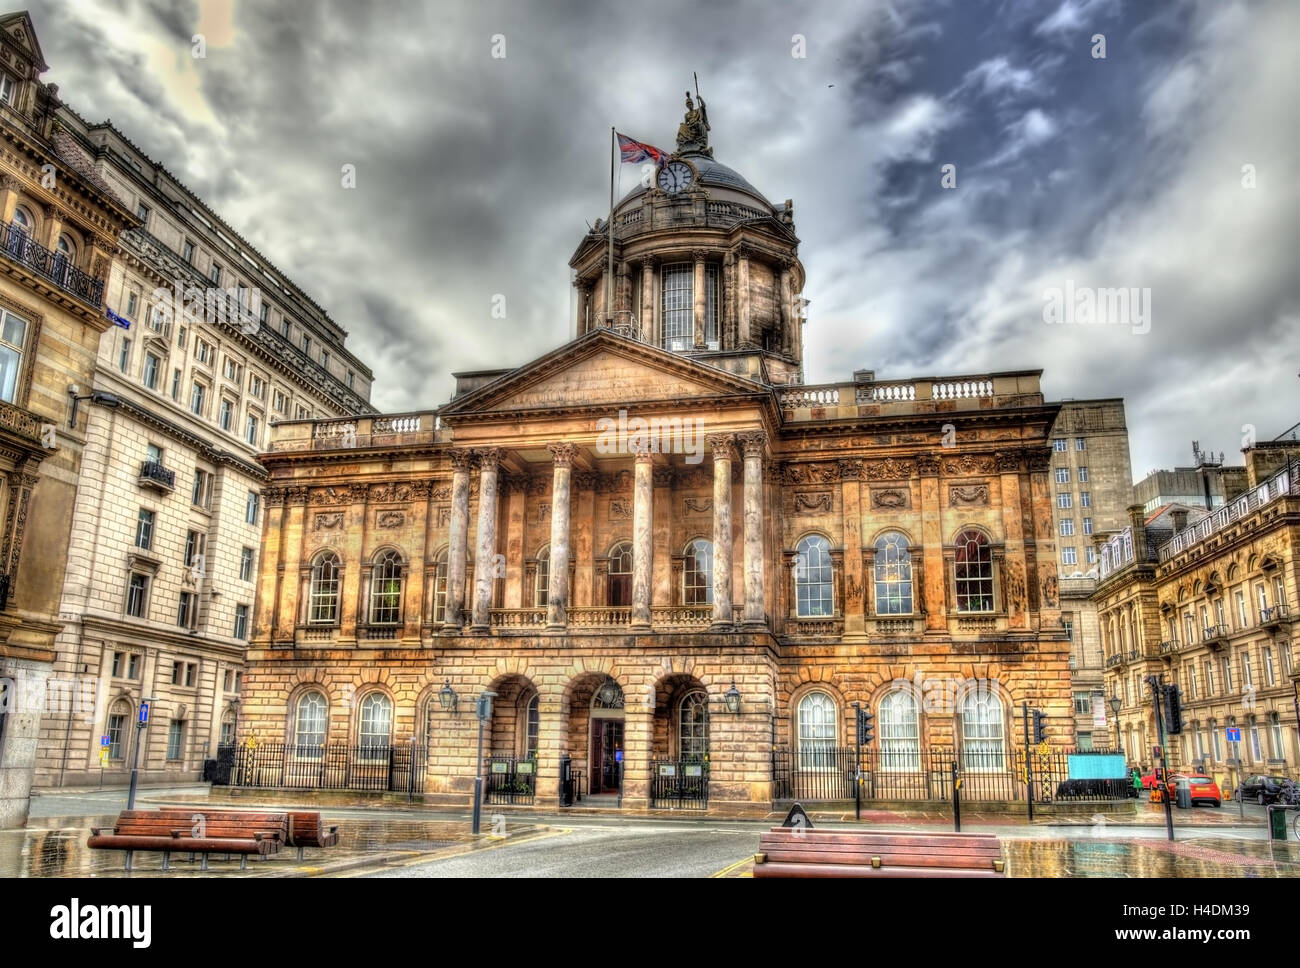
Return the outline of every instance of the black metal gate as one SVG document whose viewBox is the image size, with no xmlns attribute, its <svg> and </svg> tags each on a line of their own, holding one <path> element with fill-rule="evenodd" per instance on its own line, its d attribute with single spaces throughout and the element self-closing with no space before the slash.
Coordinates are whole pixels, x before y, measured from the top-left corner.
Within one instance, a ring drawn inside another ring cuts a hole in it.
<svg viewBox="0 0 1300 968">
<path fill-rule="evenodd" d="M 522 760 L 507 756 L 492 756 L 485 758 L 484 773 L 485 804 L 514 804 L 533 805 L 535 796 L 537 765 L 535 759 Z"/>
<path fill-rule="evenodd" d="M 701 810 L 707 809 L 708 801 L 709 769 L 708 764 L 695 760 L 651 760 L 650 808 L 696 809 Z"/>
<path fill-rule="evenodd" d="M 426 748 L 416 744 L 349 746 L 339 744 L 305 745 L 267 743 L 254 746 L 219 746 L 211 777 L 213 784 L 246 787 L 300 789 L 376 791 L 406 793 L 409 799 L 424 792 L 426 765 Z"/>
</svg>

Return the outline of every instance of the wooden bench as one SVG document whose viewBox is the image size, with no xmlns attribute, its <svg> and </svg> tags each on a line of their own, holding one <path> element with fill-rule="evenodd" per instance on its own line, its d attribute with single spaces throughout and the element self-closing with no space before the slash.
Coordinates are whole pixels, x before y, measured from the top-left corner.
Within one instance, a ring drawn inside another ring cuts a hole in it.
<svg viewBox="0 0 1300 968">
<path fill-rule="evenodd" d="M 177 851 L 202 855 L 202 870 L 207 870 L 208 855 L 212 853 L 237 854 L 241 856 L 241 870 L 247 869 L 247 858 L 251 853 L 264 857 L 278 852 L 287 841 L 289 820 L 286 813 L 266 813 L 246 811 L 216 811 L 195 808 L 191 809 L 132 810 L 121 811 L 110 834 L 94 827 L 86 846 L 96 849 L 117 849 L 126 851 L 126 870 L 131 871 L 134 852 L 142 850 L 161 852 L 163 856 L 163 870 L 170 870 L 170 854 Z"/>
<path fill-rule="evenodd" d="M 337 845 L 339 841 L 338 826 L 323 827 L 320 812 L 306 811 L 291 811 L 287 814 L 289 820 L 287 846 L 297 847 L 297 859 L 302 860 L 305 847 L 325 848 Z"/>
<path fill-rule="evenodd" d="M 995 834 L 937 833 L 933 834 L 887 833 L 859 830 L 778 827 L 760 835 L 759 851 L 754 860 L 753 877 L 1006 877 L 1000 842 Z"/>
</svg>

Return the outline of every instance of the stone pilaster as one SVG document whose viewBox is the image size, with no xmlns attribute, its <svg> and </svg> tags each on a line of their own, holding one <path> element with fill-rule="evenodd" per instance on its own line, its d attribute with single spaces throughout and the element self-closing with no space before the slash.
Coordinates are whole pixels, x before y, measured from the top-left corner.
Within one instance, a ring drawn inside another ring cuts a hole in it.
<svg viewBox="0 0 1300 968">
<path fill-rule="evenodd" d="M 471 631 L 485 635 L 490 630 L 490 613 L 496 568 L 497 481 L 501 456 L 501 448 L 483 448 L 474 450 L 480 470 L 479 507 L 475 561 L 475 591 L 473 605 Z"/>
<path fill-rule="evenodd" d="M 743 452 L 743 525 L 744 543 L 743 560 L 744 594 L 743 621 L 746 626 L 763 626 L 765 622 L 764 607 L 763 510 L 763 461 L 768 435 L 763 431 L 741 433 L 738 438 Z"/>
<path fill-rule="evenodd" d="M 733 434 L 712 434 L 706 438 L 712 450 L 714 467 L 713 522 L 713 609 L 712 621 L 714 626 L 731 626 L 733 622 L 732 593 L 731 471 L 735 451 Z"/>
<path fill-rule="evenodd" d="M 469 477 L 471 454 L 465 450 L 452 450 L 449 455 L 453 470 L 452 491 L 452 501 L 449 524 L 448 570 L 444 630 L 458 630 L 462 627 L 465 601 L 467 542 L 469 506 Z"/>
<path fill-rule="evenodd" d="M 749 266 L 749 253 L 747 247 L 740 245 L 737 250 L 737 313 L 738 345 L 741 348 L 754 346 L 751 330 L 750 277 Z"/>
<path fill-rule="evenodd" d="M 633 525 L 633 564 L 631 625 L 636 628 L 649 629 L 651 622 L 651 597 L 653 554 L 653 471 L 652 455 L 643 444 L 635 456 Z"/>
<path fill-rule="evenodd" d="M 705 345 L 706 319 L 707 305 L 705 289 L 706 275 L 705 250 L 694 250 L 693 309 L 694 333 L 693 345 L 697 349 L 703 349 Z"/>
<path fill-rule="evenodd" d="M 641 309 L 640 328 L 641 338 L 646 341 L 654 341 L 653 323 L 655 300 L 654 269 L 654 260 L 648 257 L 641 260 Z"/>
<path fill-rule="evenodd" d="M 573 459 L 577 451 L 576 445 L 570 442 L 556 442 L 547 445 L 553 456 L 553 474 L 551 514 L 550 564 L 547 611 L 547 626 L 554 629 L 563 628 L 567 622 L 570 521 L 570 479 Z"/>
<path fill-rule="evenodd" d="M 843 511 L 842 541 L 844 562 L 843 607 L 845 638 L 865 636 L 864 584 L 866 580 L 863 564 L 861 528 L 861 477 L 864 463 L 859 459 L 842 459 L 837 463 L 841 482 L 841 500 Z"/>
<path fill-rule="evenodd" d="M 921 477 L 920 488 L 921 535 L 923 553 L 924 573 L 921 598 L 926 615 L 925 631 L 930 632 L 942 632 L 947 630 L 946 601 L 946 577 L 944 553 L 944 536 L 942 530 L 942 510 L 940 496 L 940 460 L 935 456 L 923 455 L 917 458 L 917 469 Z"/>
<path fill-rule="evenodd" d="M 366 600 L 361 588 L 362 568 L 362 554 L 366 529 L 366 511 L 367 485 L 355 483 L 349 486 L 349 508 L 345 517 L 346 526 L 343 549 L 340 558 L 348 565 L 343 569 L 338 644 L 343 645 L 354 645 L 357 640 L 357 624 Z"/>
</svg>

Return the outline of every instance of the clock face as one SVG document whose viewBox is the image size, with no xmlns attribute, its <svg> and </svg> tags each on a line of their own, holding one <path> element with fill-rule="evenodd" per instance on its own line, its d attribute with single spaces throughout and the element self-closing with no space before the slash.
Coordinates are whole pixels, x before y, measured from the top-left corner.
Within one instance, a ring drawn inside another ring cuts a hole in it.
<svg viewBox="0 0 1300 968">
<path fill-rule="evenodd" d="M 693 171 L 687 163 L 678 160 L 669 162 L 660 171 L 658 177 L 658 186 L 664 191 L 670 193 L 677 193 L 689 188 L 693 180 Z"/>
</svg>

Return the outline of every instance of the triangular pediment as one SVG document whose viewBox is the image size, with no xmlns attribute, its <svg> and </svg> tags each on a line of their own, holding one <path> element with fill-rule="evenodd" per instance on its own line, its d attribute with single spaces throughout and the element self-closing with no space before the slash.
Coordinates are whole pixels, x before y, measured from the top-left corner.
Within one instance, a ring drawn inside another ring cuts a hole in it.
<svg viewBox="0 0 1300 968">
<path fill-rule="evenodd" d="M 607 331 L 594 331 L 450 403 L 445 415 L 520 412 L 703 399 L 767 392 L 766 386 Z"/>
<path fill-rule="evenodd" d="M 38 74 L 48 70 L 30 18 L 26 12 L 18 12 L 0 18 L 0 28 L 5 34 L 8 40 L 36 65 Z"/>
</svg>

